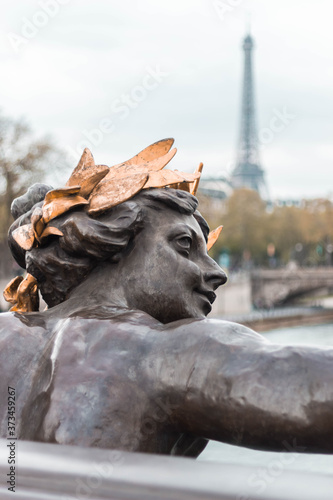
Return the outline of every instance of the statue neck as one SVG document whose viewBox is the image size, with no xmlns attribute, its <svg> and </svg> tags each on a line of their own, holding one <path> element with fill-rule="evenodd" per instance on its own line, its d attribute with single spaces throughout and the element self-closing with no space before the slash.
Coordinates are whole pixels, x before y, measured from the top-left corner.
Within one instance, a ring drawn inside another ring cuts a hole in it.
<svg viewBox="0 0 333 500">
<path fill-rule="evenodd" d="M 123 288 L 123 280 L 117 271 L 117 264 L 102 263 L 89 274 L 85 280 L 72 290 L 67 300 L 57 306 L 56 309 L 59 313 L 67 315 L 80 311 L 96 309 L 115 309 L 127 310 L 129 309 Z"/>
</svg>

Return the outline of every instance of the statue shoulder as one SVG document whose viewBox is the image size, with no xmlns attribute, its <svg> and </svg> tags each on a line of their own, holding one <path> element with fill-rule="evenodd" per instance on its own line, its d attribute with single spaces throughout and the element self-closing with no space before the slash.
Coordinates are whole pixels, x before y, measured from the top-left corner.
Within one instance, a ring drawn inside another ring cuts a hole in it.
<svg viewBox="0 0 333 500">
<path fill-rule="evenodd" d="M 116 312 L 94 310 L 68 316 L 48 318 L 49 327 L 52 328 L 53 336 L 66 339 L 66 343 L 76 342 L 74 339 L 80 339 L 80 343 L 82 342 L 88 345 L 99 345 L 103 346 L 109 350 L 116 350 L 120 345 L 125 346 L 127 343 L 132 345 L 145 343 L 146 339 L 149 343 L 150 334 L 155 334 L 163 325 L 145 313 L 138 311 L 120 310 Z"/>
<path fill-rule="evenodd" d="M 0 341 L 9 336 L 20 334 L 28 331 L 28 325 L 25 319 L 26 315 L 22 315 L 18 313 L 12 312 L 6 312 L 0 314 Z"/>
<path fill-rule="evenodd" d="M 163 329 L 164 332 L 177 338 L 188 339 L 185 343 L 197 343 L 201 344 L 207 342 L 209 339 L 220 344 L 246 344 L 248 345 L 268 342 L 264 337 L 246 326 L 233 322 L 216 319 L 206 319 L 188 319 L 179 321 L 165 325 Z"/>
</svg>

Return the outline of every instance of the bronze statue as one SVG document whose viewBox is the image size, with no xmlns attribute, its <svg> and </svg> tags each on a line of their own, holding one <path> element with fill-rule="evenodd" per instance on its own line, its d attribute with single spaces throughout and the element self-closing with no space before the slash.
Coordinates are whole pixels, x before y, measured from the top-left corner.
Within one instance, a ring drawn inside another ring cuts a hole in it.
<svg viewBox="0 0 333 500">
<path fill-rule="evenodd" d="M 162 169 L 173 156 L 172 139 L 154 144 L 130 160 L 114 167 L 96 166 L 89 151 L 85 152 L 64 189 L 54 190 L 48 186 L 36 185 L 13 203 L 12 211 L 15 219 L 9 234 L 10 247 L 16 260 L 28 272 L 27 279 L 15 278 L 6 289 L 5 295 L 13 305 L 12 312 L 1 314 L 0 355 L 1 413 L 1 436 L 7 438 L 7 387 L 16 389 L 16 432 L 19 439 L 197 457 L 210 439 L 266 450 L 285 450 L 285 443 L 296 443 L 306 452 L 333 452 L 333 349 L 275 346 L 253 331 L 241 325 L 223 321 L 206 319 L 215 298 L 215 290 L 227 281 L 226 275 L 206 253 L 221 231 L 210 233 L 207 224 L 197 210 L 196 192 L 202 164 L 193 175 Z M 49 307 L 38 313 L 38 288 Z"/>
</svg>

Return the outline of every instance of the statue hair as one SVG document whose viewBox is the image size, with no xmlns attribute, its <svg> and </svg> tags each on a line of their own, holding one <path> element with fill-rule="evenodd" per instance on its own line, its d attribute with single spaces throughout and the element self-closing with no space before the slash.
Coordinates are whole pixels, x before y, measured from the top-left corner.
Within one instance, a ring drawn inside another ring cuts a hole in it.
<svg viewBox="0 0 333 500">
<path fill-rule="evenodd" d="M 26 194 L 15 200 L 12 205 L 12 214 L 16 219 L 9 230 L 8 241 L 13 256 L 18 264 L 37 279 L 39 289 L 43 298 L 50 308 L 66 300 L 73 289 L 86 278 L 99 262 L 106 261 L 117 263 L 124 252 L 129 252 L 133 249 L 135 236 L 144 228 L 145 214 L 149 208 L 160 212 L 166 206 L 180 213 L 188 215 L 194 215 L 200 225 L 206 240 L 209 232 L 209 228 L 206 222 L 196 209 L 198 204 L 197 199 L 187 192 L 171 188 L 143 190 L 128 201 L 112 208 L 103 214 L 93 217 L 89 215 L 82 206 L 52 220 L 50 224 L 62 231 L 63 237 L 50 237 L 44 245 L 36 247 L 28 251 L 23 250 L 16 242 L 12 236 L 12 232 L 22 225 L 30 223 L 32 213 L 36 206 L 42 206 L 46 193 L 53 188 L 42 184 L 34 184 Z"/>
</svg>

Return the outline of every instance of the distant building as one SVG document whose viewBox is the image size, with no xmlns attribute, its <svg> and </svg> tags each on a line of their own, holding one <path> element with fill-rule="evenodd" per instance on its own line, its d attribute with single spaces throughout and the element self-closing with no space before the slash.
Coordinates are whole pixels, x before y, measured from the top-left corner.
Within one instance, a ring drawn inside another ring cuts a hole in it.
<svg viewBox="0 0 333 500">
<path fill-rule="evenodd" d="M 210 178 L 201 178 L 199 188 L 201 194 L 208 196 L 215 199 L 224 200 L 232 195 L 233 189 L 231 183 L 228 179 L 224 178 L 216 178 L 212 177 Z"/>
<path fill-rule="evenodd" d="M 241 118 L 240 137 L 237 155 L 237 164 L 231 175 L 231 182 L 234 188 L 249 188 L 257 191 L 263 199 L 268 200 L 269 198 L 268 189 L 266 184 L 264 171 L 261 166 L 259 161 L 258 140 L 256 125 L 254 98 L 253 69 L 252 66 L 252 52 L 254 45 L 252 37 L 248 34 L 244 39 L 243 43 L 244 57 L 244 71 Z"/>
<path fill-rule="evenodd" d="M 300 199 L 274 199 L 272 202 L 273 206 L 276 207 L 286 207 L 284 206 L 290 207 L 294 206 L 292 207 L 302 208 L 304 205 L 304 200 Z"/>
<path fill-rule="evenodd" d="M 255 190 L 267 204 L 267 210 L 270 211 L 277 207 L 291 206 L 300 208 L 304 205 L 304 201 L 300 199 L 279 199 L 271 200 L 269 195 L 264 172 L 260 164 L 259 157 L 258 135 L 257 134 L 255 114 L 252 57 L 252 52 L 254 45 L 253 39 L 249 34 L 243 39 L 244 61 L 244 67 L 240 137 L 237 153 L 237 163 L 229 178 L 223 177 L 207 177 L 201 179 L 198 194 L 205 198 L 206 210 L 211 203 L 210 212 L 217 214 L 220 210 L 222 214 L 225 209 L 225 202 L 232 194 L 235 189 L 246 188 Z"/>
</svg>

